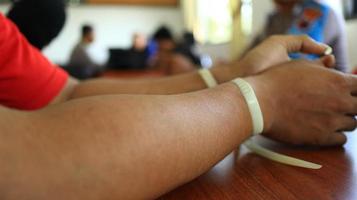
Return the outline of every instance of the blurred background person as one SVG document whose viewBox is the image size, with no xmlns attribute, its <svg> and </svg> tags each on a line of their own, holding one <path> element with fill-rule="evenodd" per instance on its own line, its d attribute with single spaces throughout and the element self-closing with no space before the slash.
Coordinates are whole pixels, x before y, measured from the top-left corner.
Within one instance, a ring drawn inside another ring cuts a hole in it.
<svg viewBox="0 0 357 200">
<path fill-rule="evenodd" d="M 89 50 L 90 45 L 94 42 L 95 38 L 94 30 L 92 26 L 87 24 L 82 26 L 81 34 L 81 38 L 78 44 L 73 48 L 67 68 L 67 69 L 71 75 L 75 77 L 80 79 L 84 79 L 94 77 L 98 74 L 103 70 L 103 67 L 94 62 L 90 55 L 88 50 Z"/>
<path fill-rule="evenodd" d="M 147 69 L 149 61 L 150 55 L 147 38 L 144 34 L 140 33 L 134 33 L 132 36 L 132 43 L 130 48 L 109 48 L 109 58 L 107 64 L 107 69 L 114 70 L 143 70 Z"/>
<path fill-rule="evenodd" d="M 147 38 L 144 34 L 140 33 L 134 33 L 133 37 L 132 38 L 132 46 L 130 50 L 131 57 L 134 59 L 131 59 L 132 64 L 131 68 L 136 69 L 144 69 L 148 66 L 149 54 L 148 43 Z"/>
<path fill-rule="evenodd" d="M 12 0 L 13 3 L 7 15 L 17 26 L 21 32 L 27 39 L 32 45 L 41 50 L 49 44 L 54 38 L 58 36 L 64 25 L 66 20 L 66 14 L 65 10 L 66 4 L 64 0 Z"/>
<path fill-rule="evenodd" d="M 348 67 L 347 48 L 347 43 L 344 23 L 344 19 L 340 16 L 331 8 L 320 1 L 310 0 L 274 0 L 276 9 L 270 15 L 267 19 L 265 27 L 261 34 L 256 37 L 248 49 L 252 48 L 271 35 L 282 34 L 290 34 L 297 35 L 304 34 L 308 35 L 319 42 L 325 43 L 332 47 L 337 60 L 336 69 L 341 71 L 346 72 Z M 302 57 L 302 55 L 292 55 L 293 58 L 301 58 L 314 59 L 315 57 L 311 55 L 308 57 Z"/>
<path fill-rule="evenodd" d="M 150 45 L 153 46 L 154 44 L 155 51 L 151 50 L 153 55 L 151 59 L 150 64 L 153 69 L 161 71 L 168 75 L 184 73 L 197 69 L 194 63 L 185 55 L 177 51 L 177 44 L 170 29 L 165 26 L 161 26 L 155 33 L 153 37 L 154 43 Z"/>
</svg>

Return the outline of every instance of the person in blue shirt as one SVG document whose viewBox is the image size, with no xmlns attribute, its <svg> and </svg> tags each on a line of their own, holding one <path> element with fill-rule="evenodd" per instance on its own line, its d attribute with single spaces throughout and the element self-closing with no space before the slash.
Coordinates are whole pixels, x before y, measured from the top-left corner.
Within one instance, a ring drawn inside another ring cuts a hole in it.
<svg viewBox="0 0 357 200">
<path fill-rule="evenodd" d="M 297 35 L 306 34 L 318 42 L 325 43 L 332 47 L 336 58 L 336 69 L 340 71 L 346 72 L 348 68 L 347 49 L 346 35 L 345 35 L 343 18 L 338 15 L 332 8 L 324 4 L 314 0 L 274 0 L 276 8 L 269 16 L 264 29 L 262 33 L 256 37 L 249 49 L 255 46 L 268 37 L 272 35 L 285 34 Z M 315 57 L 311 55 L 308 56 L 295 54 L 290 56 L 293 58 L 301 58 L 314 59 Z"/>
</svg>

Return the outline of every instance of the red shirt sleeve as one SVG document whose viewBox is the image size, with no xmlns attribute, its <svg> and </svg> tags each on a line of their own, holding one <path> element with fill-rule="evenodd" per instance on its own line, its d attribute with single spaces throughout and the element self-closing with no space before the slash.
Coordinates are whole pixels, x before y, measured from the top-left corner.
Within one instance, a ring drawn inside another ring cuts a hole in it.
<svg viewBox="0 0 357 200">
<path fill-rule="evenodd" d="M 49 104 L 61 91 L 64 87 L 67 81 L 68 77 L 67 73 L 57 66 L 53 65 L 50 61 L 43 56 L 39 50 L 32 46 L 28 42 L 13 23 L 1 14 L 0 15 L 0 105 L 22 110 L 34 110 L 42 108 Z"/>
</svg>

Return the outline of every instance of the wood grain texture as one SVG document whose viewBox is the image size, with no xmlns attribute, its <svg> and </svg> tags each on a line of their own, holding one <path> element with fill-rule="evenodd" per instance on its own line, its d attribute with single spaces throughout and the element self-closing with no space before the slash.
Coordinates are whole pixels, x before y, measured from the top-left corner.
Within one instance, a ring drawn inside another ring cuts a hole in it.
<svg viewBox="0 0 357 200">
<path fill-rule="evenodd" d="M 87 0 L 86 2 L 90 4 L 117 4 L 136 5 L 158 5 L 173 6 L 177 6 L 178 4 L 178 0 Z"/>
<path fill-rule="evenodd" d="M 310 161 L 323 165 L 323 168 L 319 170 L 310 170 L 282 165 L 265 159 L 251 153 L 244 147 L 241 147 L 239 151 L 234 152 L 208 172 L 192 182 L 183 186 L 168 194 L 160 198 L 160 200 L 198 200 L 202 199 L 209 200 L 309 200 L 357 200 L 357 132 L 349 134 L 349 142 L 342 148 L 309 149 L 303 148 L 294 148 L 266 140 L 262 138 L 256 139 L 260 144 L 276 151 Z"/>
</svg>

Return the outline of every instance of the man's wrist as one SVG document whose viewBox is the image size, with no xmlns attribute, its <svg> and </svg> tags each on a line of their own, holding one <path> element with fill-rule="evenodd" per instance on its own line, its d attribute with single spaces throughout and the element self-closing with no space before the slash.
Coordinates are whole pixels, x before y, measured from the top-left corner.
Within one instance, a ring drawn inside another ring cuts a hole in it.
<svg viewBox="0 0 357 200">
<path fill-rule="evenodd" d="M 246 97 L 244 91 L 238 86 L 240 85 L 235 85 L 237 86 L 232 87 L 234 91 L 230 90 L 229 93 L 231 95 L 229 99 L 233 99 L 232 103 L 235 104 L 236 112 L 237 113 L 239 113 L 240 117 L 239 116 L 239 121 L 244 123 L 242 124 L 245 130 L 245 131 L 242 132 L 251 133 L 256 132 L 256 127 L 254 121 L 254 117 L 252 117 L 251 113 L 252 113 L 250 109 L 251 109 L 250 105 L 248 105 Z M 212 88 L 217 86 L 219 84 L 212 71 L 216 71 L 216 77 L 217 75 L 221 78 L 223 78 L 223 75 L 227 76 L 224 78 L 227 78 L 229 73 L 228 69 L 223 67 L 219 69 L 208 70 L 204 69 L 198 71 L 198 73 L 203 81 L 205 82 L 205 84 L 208 88 Z M 228 84 L 224 84 L 224 86 L 230 85 Z M 225 88 L 222 84 L 222 89 Z M 261 133 L 261 130 L 258 132 Z M 231 79 L 227 79 L 225 80 L 229 80 Z M 220 80 L 223 81 L 223 79 Z M 249 137 L 249 135 L 246 136 Z M 226 70 L 228 71 L 223 71 Z M 228 74 L 223 74 L 226 73 Z"/>
<path fill-rule="evenodd" d="M 211 69 L 210 70 L 213 75 L 216 79 L 219 84 L 225 83 L 235 79 L 236 78 L 243 77 L 243 73 L 240 72 L 235 70 L 233 66 L 221 66 L 219 67 L 214 67 Z"/>
</svg>

